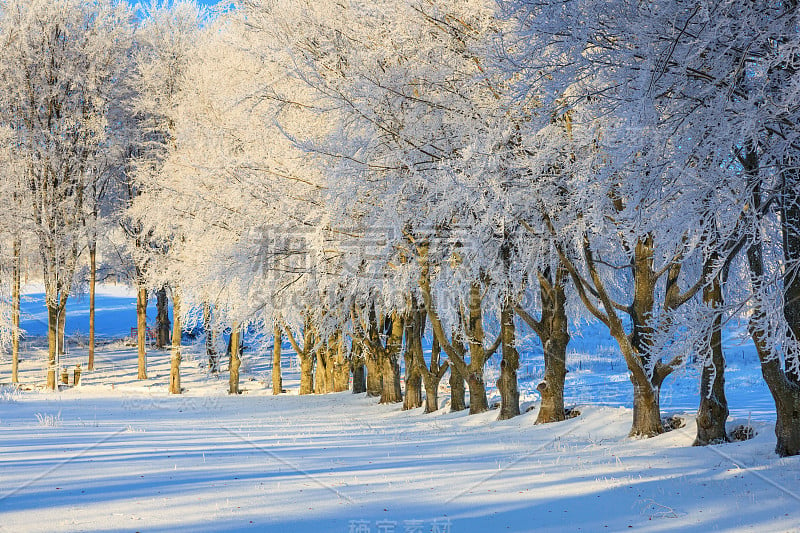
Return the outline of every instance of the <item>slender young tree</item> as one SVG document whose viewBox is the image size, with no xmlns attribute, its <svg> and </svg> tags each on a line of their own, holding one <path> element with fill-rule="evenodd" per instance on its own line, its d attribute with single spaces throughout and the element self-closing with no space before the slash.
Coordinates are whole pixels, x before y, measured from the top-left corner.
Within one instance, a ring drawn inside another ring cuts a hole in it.
<svg viewBox="0 0 800 533">
<path fill-rule="evenodd" d="M 180 366 L 182 358 L 181 347 L 182 334 L 181 311 L 181 300 L 179 290 L 173 286 L 172 290 L 173 304 L 173 321 L 172 342 L 169 391 L 172 394 L 181 394 Z M 232 363 L 234 355 L 232 351 L 231 359 Z M 238 354 L 234 357 L 238 358 Z"/>
</svg>

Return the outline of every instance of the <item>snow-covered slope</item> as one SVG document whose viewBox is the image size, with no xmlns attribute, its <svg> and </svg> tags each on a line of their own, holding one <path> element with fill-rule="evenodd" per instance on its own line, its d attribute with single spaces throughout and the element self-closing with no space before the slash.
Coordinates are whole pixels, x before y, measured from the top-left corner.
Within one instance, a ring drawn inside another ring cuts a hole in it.
<svg viewBox="0 0 800 533">
<path fill-rule="evenodd" d="M 534 426 L 537 396 L 533 390 L 543 370 L 535 345 L 524 345 L 520 383 L 524 407 L 532 410 L 510 421 L 496 422 L 496 410 L 477 416 L 447 412 L 445 391 L 442 411 L 431 415 L 378 404 L 376 399 L 346 393 L 297 397 L 296 360 L 285 345 L 284 385 L 290 392 L 274 398 L 270 393 L 270 358 L 251 349 L 243 359 L 242 397 L 227 396 L 227 374 L 209 375 L 199 346 L 186 347 L 181 377 L 185 395 L 168 396 L 169 352 L 151 350 L 148 355 L 149 381 L 136 381 L 136 351 L 121 341 L 104 345 L 97 353 L 97 370 L 85 371 L 86 349 L 73 342 L 62 362 L 69 369 L 82 362 L 82 384 L 56 393 L 43 393 L 44 349 L 35 342 L 26 344 L 21 364 L 22 391 L 0 388 L 0 531 L 150 531 L 223 531 L 239 529 L 281 531 L 617 531 L 630 528 L 652 531 L 711 530 L 796 531 L 800 520 L 800 458 L 779 459 L 774 453 L 773 409 L 751 349 L 738 343 L 735 330 L 728 335 L 728 390 L 733 416 L 728 425 L 752 422 L 759 434 L 748 442 L 701 448 L 691 448 L 695 427 L 690 415 L 697 402 L 696 370 L 689 368 L 668 380 L 662 393 L 664 412 L 683 412 L 688 426 L 650 440 L 628 440 L 630 383 L 617 351 L 601 329 L 588 325 L 574 338 L 568 364 L 567 402 L 580 405 L 581 417 L 548 426 Z M 111 337 L 127 334 L 134 315 L 132 294 L 103 290 L 97 300 L 102 331 Z M 7 360 L 0 369 L 0 383 L 9 381 Z M 80 320 L 80 301 L 69 313 L 73 322 Z M 493 386 L 496 361 L 487 370 L 487 382 Z M 26 326 L 31 324 L 35 304 L 29 301 Z"/>
<path fill-rule="evenodd" d="M 772 451 L 774 440 L 769 422 L 757 422 L 758 437 L 748 442 L 701 448 L 691 448 L 695 428 L 690 418 L 686 427 L 650 440 L 627 439 L 631 413 L 626 407 L 582 406 L 579 418 L 545 426 L 534 426 L 536 409 L 509 421 L 495 422 L 496 411 L 483 414 L 402 412 L 399 406 L 377 405 L 377 400 L 347 393 L 301 397 L 294 394 L 296 375 L 286 366 L 288 394 L 272 397 L 265 379 L 267 370 L 250 361 L 242 397 L 226 396 L 227 375 L 207 376 L 203 359 L 190 351 L 183 366 L 185 396 L 167 396 L 168 352 L 150 352 L 150 381 L 135 381 L 135 353 L 130 348 L 109 346 L 98 353 L 98 371 L 83 374 L 83 385 L 56 393 L 6 391 L 0 404 L 0 524 L 10 531 L 229 531 L 352 531 L 360 525 L 372 531 L 412 531 L 417 524 L 425 531 L 493 531 L 530 531 L 709 530 L 795 531 L 800 521 L 799 490 L 800 458 L 779 459 Z M 86 356 L 76 349 L 68 357 L 69 363 Z M 29 357 L 23 375 L 35 370 Z"/>
</svg>

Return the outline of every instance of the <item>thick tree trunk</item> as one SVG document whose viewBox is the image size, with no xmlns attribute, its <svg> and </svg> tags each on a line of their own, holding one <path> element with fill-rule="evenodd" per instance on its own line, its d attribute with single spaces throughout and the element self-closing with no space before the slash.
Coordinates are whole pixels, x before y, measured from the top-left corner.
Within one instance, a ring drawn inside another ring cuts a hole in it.
<svg viewBox="0 0 800 533">
<path fill-rule="evenodd" d="M 328 372 L 326 362 L 326 346 L 319 346 L 314 352 L 314 356 L 316 363 L 316 369 L 314 375 L 314 394 L 322 394 L 326 392 L 328 387 Z"/>
<path fill-rule="evenodd" d="M 372 349 L 367 349 L 365 356 L 365 364 L 367 372 L 366 377 L 366 391 L 368 396 L 373 397 L 381 397 L 381 373 L 377 355 Z"/>
<path fill-rule="evenodd" d="M 438 400 L 438 388 L 441 378 L 438 377 L 432 374 L 428 374 L 427 376 L 422 375 L 422 379 L 425 389 L 425 408 L 424 413 L 428 414 L 436 411 L 439 409 Z"/>
<path fill-rule="evenodd" d="M 616 337 L 618 341 L 629 342 L 634 351 L 625 361 L 637 361 L 639 368 L 629 375 L 634 387 L 633 408 L 633 420 L 630 437 L 651 437 L 665 432 L 660 415 L 660 388 L 662 379 L 656 375 L 656 370 L 652 371 L 654 375 L 648 377 L 647 370 L 657 358 L 652 352 L 653 334 L 652 317 L 655 304 L 655 288 L 657 280 L 654 270 L 654 239 L 651 234 L 637 240 L 633 259 L 634 295 L 630 313 L 632 322 L 632 332 L 630 341 L 621 334 Z"/>
<path fill-rule="evenodd" d="M 563 266 L 558 266 L 554 278 L 549 274 L 549 270 L 539 274 L 539 280 L 542 310 L 540 322 L 536 320 L 520 307 L 516 308 L 517 313 L 534 331 L 539 338 L 543 348 L 544 372 L 544 380 L 536 386 L 541 398 L 540 407 L 537 417 L 536 424 L 561 421 L 565 420 L 564 395 L 564 385 L 566 373 L 566 350 L 570 339 L 565 305 L 566 299 L 564 287 L 566 279 L 566 271 Z"/>
<path fill-rule="evenodd" d="M 208 368 L 211 373 L 219 373 L 219 355 L 216 347 L 217 335 L 212 324 L 211 306 L 208 302 L 204 302 L 203 307 L 203 320 L 205 336 L 205 342 L 206 352 L 208 359 Z"/>
<path fill-rule="evenodd" d="M 56 390 L 57 356 L 58 322 L 59 310 L 58 305 L 48 302 L 47 306 L 48 318 L 48 356 L 47 379 L 47 388 L 50 390 Z"/>
<path fill-rule="evenodd" d="M 450 409 L 451 412 L 458 412 L 466 409 L 465 392 L 465 386 L 464 379 L 458 371 L 455 366 L 451 364 L 449 367 L 450 371 L 449 384 L 451 392 Z"/>
<path fill-rule="evenodd" d="M 333 343 L 330 338 L 328 342 L 322 349 L 324 356 L 326 367 L 326 382 L 325 393 L 331 393 L 335 391 L 336 359 L 336 353 L 337 351 Z"/>
<path fill-rule="evenodd" d="M 544 342 L 544 360 L 545 364 L 544 379 L 537 387 L 541 397 L 540 409 L 535 423 L 540 424 L 561 421 L 565 420 L 564 391 L 565 376 L 567 372 L 565 361 L 569 335 L 562 336 L 557 332 L 553 332 L 551 337 Z M 566 333 L 566 328 L 559 333 Z"/>
<path fill-rule="evenodd" d="M 96 283 L 97 270 L 96 267 L 96 242 L 92 241 L 89 246 L 90 271 L 89 290 L 89 329 L 88 352 L 88 363 L 87 367 L 90 371 L 94 369 L 95 349 L 95 315 Z"/>
<path fill-rule="evenodd" d="M 416 362 L 420 370 L 425 389 L 425 413 L 431 413 L 439 410 L 438 393 L 439 385 L 448 367 L 447 362 L 440 365 L 439 360 L 441 351 L 441 347 L 435 337 L 432 344 L 430 368 L 426 368 L 424 359 L 421 352 Z"/>
<path fill-rule="evenodd" d="M 403 332 L 403 322 L 398 313 L 393 311 L 390 320 L 389 329 L 390 333 L 386 342 L 386 347 L 382 351 L 379 360 L 381 364 L 381 396 L 380 403 L 399 403 L 403 401 L 402 396 L 399 359 L 399 353 L 402 346 Z M 379 344 L 379 340 L 374 343 Z"/>
<path fill-rule="evenodd" d="M 181 350 L 182 331 L 181 320 L 180 296 L 177 288 L 172 288 L 173 304 L 173 322 L 172 343 L 170 378 L 169 392 L 172 394 L 181 394 L 180 366 L 182 357 Z M 166 294 L 164 297 L 166 301 Z"/>
<path fill-rule="evenodd" d="M 664 432 L 664 428 L 660 415 L 660 400 L 659 396 L 660 384 L 656 385 L 646 379 L 642 380 L 637 380 L 636 376 L 632 374 L 631 379 L 634 387 L 633 404 L 633 421 L 629 436 L 634 437 L 650 437 L 658 435 Z"/>
<path fill-rule="evenodd" d="M 170 343 L 170 323 L 168 311 L 168 298 L 166 288 L 164 286 L 156 292 L 157 302 L 156 331 L 156 348 L 164 350 Z"/>
<path fill-rule="evenodd" d="M 784 286 L 783 313 L 790 332 L 791 341 L 787 343 L 784 368 L 788 380 L 795 384 L 800 385 L 800 371 L 798 371 L 800 355 L 800 170 L 795 162 L 789 162 L 789 169 L 783 172 L 785 183 L 781 203 L 781 229 L 783 244 L 784 266 L 787 273 L 783 282 Z"/>
<path fill-rule="evenodd" d="M 404 404 L 403 409 L 408 410 L 417 408 L 423 406 L 422 385 L 422 377 L 420 371 L 415 366 L 413 362 L 413 356 L 405 355 L 405 387 Z"/>
<path fill-rule="evenodd" d="M 405 392 L 403 409 L 406 410 L 414 409 L 422 406 L 422 375 L 417 362 L 421 357 L 424 361 L 422 343 L 423 326 L 421 322 L 425 319 L 425 314 L 416 308 L 411 310 L 407 318 L 405 328 L 405 349 L 404 353 L 405 373 Z"/>
<path fill-rule="evenodd" d="M 137 292 L 137 340 L 138 362 L 138 379 L 142 380 L 147 379 L 146 342 L 147 326 L 146 313 L 148 294 L 147 289 L 142 285 L 140 285 Z"/>
<path fill-rule="evenodd" d="M 315 354 L 312 350 L 314 342 L 314 337 L 310 321 L 307 319 L 304 330 L 304 344 L 302 349 L 295 343 L 293 343 L 300 359 L 301 372 L 300 389 L 300 394 L 312 394 L 314 391 L 314 364 Z M 290 339 L 292 339 L 291 333 L 287 327 L 286 332 Z"/>
<path fill-rule="evenodd" d="M 281 394 L 282 390 L 281 359 L 282 335 L 280 324 L 276 321 L 274 325 L 273 334 L 273 350 L 272 383 L 272 387 L 273 395 L 277 395 Z"/>
<path fill-rule="evenodd" d="M 497 387 L 501 396 L 501 408 L 497 420 L 505 420 L 520 415 L 517 373 L 519 366 L 519 355 L 515 347 L 516 341 L 513 309 L 510 301 L 506 301 L 501 311 L 501 334 L 502 356 L 500 374 L 497 383 Z"/>
<path fill-rule="evenodd" d="M 721 443 L 729 441 L 726 429 L 726 423 L 729 413 L 724 384 L 725 360 L 722 344 L 722 317 L 718 312 L 714 318 L 711 333 L 708 338 L 701 377 L 700 393 L 701 397 L 696 417 L 697 425 L 697 433 L 694 445 L 698 446 Z M 712 283 L 703 289 L 703 302 L 712 309 L 717 309 L 723 305 L 722 281 L 716 276 Z"/>
<path fill-rule="evenodd" d="M 800 385 L 792 380 L 791 375 L 781 368 L 779 360 L 773 353 L 772 348 L 768 343 L 768 335 L 763 329 L 764 324 L 768 323 L 764 307 L 761 301 L 765 274 L 763 249 L 760 242 L 756 242 L 748 248 L 747 255 L 755 301 L 750 317 L 750 332 L 758 353 L 763 377 L 773 397 L 776 408 L 776 423 L 775 427 L 776 441 L 775 451 L 781 457 L 800 455 Z M 753 205 L 758 209 L 760 192 L 754 187 L 753 196 L 754 200 Z M 751 152 L 747 160 L 756 157 Z"/>
<path fill-rule="evenodd" d="M 354 338 L 352 341 L 351 356 L 351 362 L 353 382 L 352 391 L 355 394 L 365 393 L 367 391 L 366 372 L 363 351 L 363 346 L 361 342 Z"/>
<path fill-rule="evenodd" d="M 346 359 L 342 358 L 334 363 L 334 392 L 343 392 L 349 390 L 350 384 L 350 367 L 349 363 Z"/>
<path fill-rule="evenodd" d="M 488 406 L 484 378 L 484 368 L 487 357 L 484 347 L 484 331 L 482 325 L 482 298 L 480 282 L 474 282 L 469 291 L 467 322 L 465 332 L 468 340 L 470 359 L 465 376 L 470 395 L 469 406 L 470 415 L 478 414 L 488 410 Z"/>
<path fill-rule="evenodd" d="M 313 370 L 314 364 L 314 359 L 315 355 L 312 353 L 304 353 L 297 353 L 300 360 L 300 384 L 299 395 L 314 394 L 314 374 Z"/>
<path fill-rule="evenodd" d="M 345 349 L 343 339 L 341 334 L 337 334 L 335 340 L 335 349 L 333 363 L 333 376 L 334 392 L 342 392 L 349 390 L 350 372 L 350 366 L 349 362 L 345 356 Z"/>
<path fill-rule="evenodd" d="M 488 401 L 486 391 L 482 368 L 480 372 L 471 372 L 467 377 L 466 381 L 469 392 L 469 411 L 470 415 L 477 414 L 488 411 Z"/>
<path fill-rule="evenodd" d="M 20 312 L 21 290 L 21 274 L 20 249 L 21 245 L 19 240 L 15 239 L 13 243 L 12 306 L 12 383 L 16 384 L 19 383 L 19 361 L 20 339 Z"/>
<path fill-rule="evenodd" d="M 387 355 L 382 357 L 381 378 L 381 390 L 380 403 L 397 403 L 402 402 L 402 393 L 400 379 L 400 367 L 396 356 Z"/>
<path fill-rule="evenodd" d="M 782 373 L 776 360 L 765 365 L 762 364 L 762 373 L 765 377 L 765 380 L 769 379 L 768 384 L 773 383 L 770 387 L 776 406 L 776 412 L 777 416 L 775 429 L 776 439 L 776 454 L 782 457 L 800 455 L 800 386 L 786 378 L 785 374 Z"/>
<path fill-rule="evenodd" d="M 353 382 L 352 393 L 357 394 L 366 393 L 366 370 L 365 366 L 362 361 L 361 363 L 354 363 L 352 370 Z"/>
<path fill-rule="evenodd" d="M 238 322 L 234 322 L 231 329 L 230 344 L 229 375 L 229 394 L 240 394 L 239 383 L 239 371 L 241 362 L 240 345 L 240 330 Z"/>
</svg>

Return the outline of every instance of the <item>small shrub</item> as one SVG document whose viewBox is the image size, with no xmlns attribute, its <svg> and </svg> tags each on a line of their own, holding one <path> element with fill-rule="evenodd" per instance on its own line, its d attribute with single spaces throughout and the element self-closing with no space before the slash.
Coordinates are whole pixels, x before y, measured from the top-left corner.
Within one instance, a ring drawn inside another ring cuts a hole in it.
<svg viewBox="0 0 800 533">
<path fill-rule="evenodd" d="M 18 386 L 7 386 L 3 385 L 5 386 L 0 386 L 0 403 L 15 403 L 19 397 L 20 393 Z"/>
<path fill-rule="evenodd" d="M 46 414 L 38 413 L 35 415 L 37 419 L 40 426 L 45 427 L 57 427 L 61 425 L 61 415 L 60 411 L 54 415 L 50 414 Z"/>
</svg>

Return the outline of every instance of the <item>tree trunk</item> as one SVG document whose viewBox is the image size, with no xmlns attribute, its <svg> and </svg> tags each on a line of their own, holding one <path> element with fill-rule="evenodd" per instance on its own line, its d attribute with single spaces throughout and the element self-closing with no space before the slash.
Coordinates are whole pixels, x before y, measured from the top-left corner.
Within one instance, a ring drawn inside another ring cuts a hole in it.
<svg viewBox="0 0 800 533">
<path fill-rule="evenodd" d="M 644 380 L 637 379 L 635 374 L 631 374 L 630 378 L 634 386 L 633 405 L 633 421 L 629 436 L 634 437 L 650 437 L 658 435 L 664 432 L 664 428 L 660 415 L 660 407 L 659 396 L 660 384 L 655 384 L 645 378 Z"/>
<path fill-rule="evenodd" d="M 501 311 L 501 332 L 502 356 L 500 374 L 497 383 L 497 387 L 501 396 L 501 408 L 497 420 L 505 420 L 520 415 L 517 373 L 519 366 L 519 355 L 515 347 L 516 341 L 514 319 L 514 314 L 511 302 L 507 299 Z"/>
<path fill-rule="evenodd" d="M 537 387 L 541 397 L 540 409 L 535 423 L 540 424 L 561 421 L 565 420 L 564 391 L 565 376 L 567 372 L 565 361 L 569 335 L 563 336 L 566 332 L 566 320 L 562 331 L 553 331 L 550 338 L 544 341 L 544 379 Z"/>
<path fill-rule="evenodd" d="M 273 355 L 272 378 L 272 389 L 273 395 L 279 395 L 282 391 L 281 360 L 282 334 L 280 324 L 276 321 L 274 325 L 273 334 Z"/>
<path fill-rule="evenodd" d="M 240 331 L 238 322 L 234 322 L 231 329 L 230 344 L 229 375 L 229 394 L 240 394 L 239 383 L 239 371 L 241 362 L 240 345 Z"/>
<path fill-rule="evenodd" d="M 95 312 L 96 282 L 97 269 L 96 268 L 96 242 L 92 241 L 89 246 L 90 271 L 89 292 L 89 329 L 88 352 L 88 363 L 87 367 L 90 371 L 94 369 L 95 349 Z"/>
<path fill-rule="evenodd" d="M 800 455 L 800 387 L 787 380 L 785 386 L 776 389 L 773 395 L 775 399 L 777 416 L 775 429 L 776 439 L 776 454 L 782 457 Z M 779 374 L 775 374 L 775 380 L 780 380 Z"/>
<path fill-rule="evenodd" d="M 170 323 L 168 311 L 168 300 L 166 288 L 164 286 L 156 292 L 157 302 L 156 331 L 156 348 L 164 350 L 170 343 Z M 179 321 L 176 317 L 175 322 Z"/>
<path fill-rule="evenodd" d="M 405 368 L 405 392 L 403 410 L 408 410 L 417 408 L 422 406 L 422 376 L 419 365 L 416 363 L 421 357 L 424 362 L 422 343 L 422 321 L 425 317 L 424 313 L 415 307 L 410 312 L 407 318 L 405 328 L 405 335 L 406 339 L 405 344 L 404 358 Z"/>
<path fill-rule="evenodd" d="M 203 321 L 204 327 L 206 352 L 208 359 L 208 368 L 211 373 L 219 373 L 219 355 L 216 346 L 217 336 L 212 323 L 211 307 L 208 302 L 204 302 L 203 307 Z"/>
<path fill-rule="evenodd" d="M 182 357 L 181 350 L 182 331 L 181 320 L 180 296 L 178 291 L 174 286 L 172 290 L 173 302 L 173 321 L 172 346 L 169 393 L 174 394 L 181 394 L 180 365 Z M 163 299 L 166 301 L 166 294 Z"/>
<path fill-rule="evenodd" d="M 464 379 L 453 364 L 449 365 L 450 373 L 449 382 L 451 393 L 450 412 L 456 412 L 461 411 L 466 409 L 465 394 L 465 388 Z"/>
<path fill-rule="evenodd" d="M 463 409 L 463 379 L 466 379 L 470 392 L 470 415 L 485 412 L 488 408 L 483 375 L 485 362 L 491 353 L 484 348 L 484 333 L 482 325 L 482 294 L 480 281 L 473 282 L 470 288 L 468 300 L 468 314 L 465 320 L 460 320 L 463 324 L 463 336 L 468 339 L 470 358 L 468 365 L 465 359 L 465 350 L 461 341 L 456 341 L 456 331 L 452 336 L 453 342 L 448 341 L 432 299 L 429 274 L 429 266 L 427 262 L 427 249 L 419 248 L 421 274 L 419 282 L 426 310 L 431 322 L 435 336 L 449 357 L 449 364 L 451 371 L 451 409 L 455 411 Z"/>
<path fill-rule="evenodd" d="M 350 367 L 349 363 L 346 359 L 342 358 L 334 363 L 334 392 L 343 392 L 349 390 L 350 383 Z"/>
<path fill-rule="evenodd" d="M 380 403 L 397 403 L 402 402 L 402 393 L 400 381 L 400 372 L 399 363 L 396 356 L 388 355 L 382 356 L 381 389 Z"/>
<path fill-rule="evenodd" d="M 20 241 L 16 238 L 13 243 L 12 306 L 12 383 L 16 384 L 19 383 L 19 360 L 20 338 L 20 314 L 21 286 Z"/>
<path fill-rule="evenodd" d="M 354 394 L 364 393 L 367 391 L 366 372 L 363 351 L 363 346 L 361 342 L 353 338 L 351 352 L 351 361 L 353 381 L 353 385 L 352 390 Z"/>
<path fill-rule="evenodd" d="M 431 413 L 439 410 L 438 393 L 439 385 L 448 367 L 447 362 L 440 365 L 439 361 L 441 348 L 435 336 L 432 343 L 430 368 L 426 368 L 423 354 L 419 353 L 419 358 L 416 362 L 420 369 L 425 389 L 425 413 Z"/>
<path fill-rule="evenodd" d="M 328 374 L 326 362 L 326 346 L 320 345 L 314 352 L 314 356 L 316 363 L 316 369 L 314 375 L 314 394 L 322 394 L 326 392 L 328 387 Z"/>
<path fill-rule="evenodd" d="M 404 356 L 406 368 L 404 404 L 403 410 L 409 410 L 421 407 L 423 405 L 422 386 L 422 377 L 420 372 L 413 362 L 413 356 L 407 354 Z"/>
<path fill-rule="evenodd" d="M 631 372 L 630 378 L 634 386 L 633 409 L 633 420 L 630 437 L 651 437 L 665 432 L 660 415 L 660 390 L 661 380 L 654 369 L 651 376 L 647 375 L 652 365 L 658 358 L 653 352 L 653 332 L 652 317 L 655 304 L 655 286 L 657 280 L 654 271 L 654 237 L 649 234 L 637 240 L 633 259 L 634 295 L 630 311 L 632 326 L 630 341 L 620 335 L 617 339 L 629 342 L 634 351 L 626 361 L 637 361 L 639 366 L 636 372 Z"/>
<path fill-rule="evenodd" d="M 295 344 L 294 345 L 300 359 L 301 372 L 300 389 L 299 394 L 312 394 L 314 391 L 314 361 L 315 355 L 312 349 L 314 341 L 310 320 L 306 320 L 304 331 L 304 345 L 302 349 L 297 349 L 300 347 Z M 287 329 L 287 335 L 291 338 L 291 332 Z"/>
<path fill-rule="evenodd" d="M 779 359 L 773 355 L 772 347 L 768 343 L 768 334 L 763 330 L 763 325 L 768 323 L 764 306 L 761 302 L 763 295 L 765 279 L 764 257 L 762 245 L 757 241 L 747 249 L 747 256 L 755 302 L 750 317 L 750 332 L 758 353 L 763 377 L 769 388 L 776 406 L 776 423 L 775 427 L 776 441 L 775 451 L 780 457 L 800 455 L 800 386 L 781 368 Z M 757 210 L 760 205 L 760 192 L 756 186 L 753 190 L 753 205 Z M 752 151 L 748 155 L 747 162 L 756 158 Z"/>
<path fill-rule="evenodd" d="M 47 379 L 47 388 L 54 391 L 56 387 L 57 346 L 58 332 L 58 324 L 59 308 L 58 304 L 54 304 L 51 302 L 47 302 L 48 322 L 48 356 Z"/>
<path fill-rule="evenodd" d="M 482 296 L 480 283 L 476 281 L 472 285 L 469 293 L 466 332 L 469 347 L 470 359 L 468 366 L 468 371 L 465 377 L 470 394 L 469 409 L 470 415 L 478 414 L 488 410 L 488 406 L 484 378 L 484 368 L 487 356 L 484 347 L 484 331 L 482 325 Z"/>
<path fill-rule="evenodd" d="M 397 403 L 402 402 L 402 393 L 400 379 L 399 353 L 401 348 L 403 336 L 403 322 L 396 310 L 391 316 L 389 325 L 390 331 L 385 348 L 379 358 L 381 365 L 381 396 L 380 403 Z"/>
<path fill-rule="evenodd" d="M 138 360 L 138 379 L 143 380 L 147 378 L 146 344 L 146 336 L 147 330 L 146 313 L 148 294 L 147 289 L 142 285 L 140 285 L 137 292 L 137 338 Z"/>
<path fill-rule="evenodd" d="M 467 377 L 466 381 L 469 392 L 469 414 L 472 415 L 485 412 L 489 409 L 482 369 L 480 372 L 471 372 Z"/>
<path fill-rule="evenodd" d="M 800 355 L 800 172 L 795 161 L 791 161 L 783 172 L 784 182 L 781 203 L 781 229 L 783 244 L 784 268 L 787 274 L 784 278 L 783 314 L 790 332 L 790 340 L 785 345 L 784 370 L 789 381 L 800 386 L 800 371 L 798 371 Z"/>
<path fill-rule="evenodd" d="M 381 397 L 381 373 L 377 355 L 373 349 L 366 349 L 365 360 L 365 364 L 367 372 L 366 377 L 366 391 L 368 396 L 373 397 Z"/>
<path fill-rule="evenodd" d="M 349 390 L 350 368 L 349 361 L 345 358 L 344 349 L 344 343 L 341 334 L 337 334 L 335 340 L 335 349 L 333 363 L 333 380 L 334 392 L 342 392 Z"/>
<path fill-rule="evenodd" d="M 564 385 L 566 373 L 566 350 L 570 339 L 565 305 L 566 303 L 565 286 L 567 271 L 562 265 L 556 268 L 554 277 L 550 275 L 550 269 L 538 274 L 540 288 L 541 308 L 541 320 L 537 321 L 520 307 L 516 308 L 517 313 L 534 331 L 539 338 L 543 348 L 544 374 L 543 381 L 537 385 L 541 400 L 536 422 L 538 424 L 561 421 L 565 420 L 564 395 Z"/>
<path fill-rule="evenodd" d="M 422 380 L 425 388 L 425 408 L 424 413 L 426 414 L 434 412 L 439 409 L 438 400 L 438 387 L 441 379 L 430 373 L 428 376 L 422 376 Z"/>
<path fill-rule="evenodd" d="M 696 417 L 697 425 L 697 433 L 694 445 L 698 446 L 721 443 L 729 441 L 726 429 L 726 423 L 729 413 L 724 384 L 725 360 L 722 344 L 722 315 L 717 311 L 713 320 L 712 329 L 707 342 L 706 351 L 703 358 L 704 362 L 702 370 L 700 391 L 701 397 Z M 710 284 L 703 289 L 703 302 L 714 311 L 723 305 L 722 281 L 719 277 L 715 277 Z"/>
<path fill-rule="evenodd" d="M 299 395 L 314 394 L 314 374 L 313 370 L 314 364 L 314 353 L 299 353 L 298 356 L 300 359 L 300 384 Z"/>
<path fill-rule="evenodd" d="M 325 393 L 331 393 L 335 391 L 335 379 L 336 353 L 335 342 L 332 342 L 330 338 L 327 344 L 322 350 L 324 354 L 326 374 Z"/>
<path fill-rule="evenodd" d="M 63 310 L 59 313 L 58 320 L 58 355 L 64 355 L 66 352 L 65 347 L 66 343 L 65 326 L 66 318 L 66 314 Z"/>
<path fill-rule="evenodd" d="M 416 368 L 425 387 L 425 413 L 430 413 L 438 410 L 438 391 L 439 385 L 448 367 L 448 362 L 440 363 L 441 347 L 435 334 L 433 337 L 430 361 L 430 367 L 426 366 L 422 345 L 422 341 L 427 321 L 427 311 L 424 305 L 420 306 L 415 296 L 411 294 L 412 322 L 416 325 L 411 338 L 415 341 L 411 344 L 414 349 L 406 352 L 413 356 L 412 364 Z M 406 364 L 407 368 L 409 364 L 407 360 Z"/>
<path fill-rule="evenodd" d="M 361 362 L 359 363 L 354 363 L 352 368 L 353 384 L 352 393 L 357 394 L 366 393 L 366 369 L 364 364 Z"/>
</svg>

